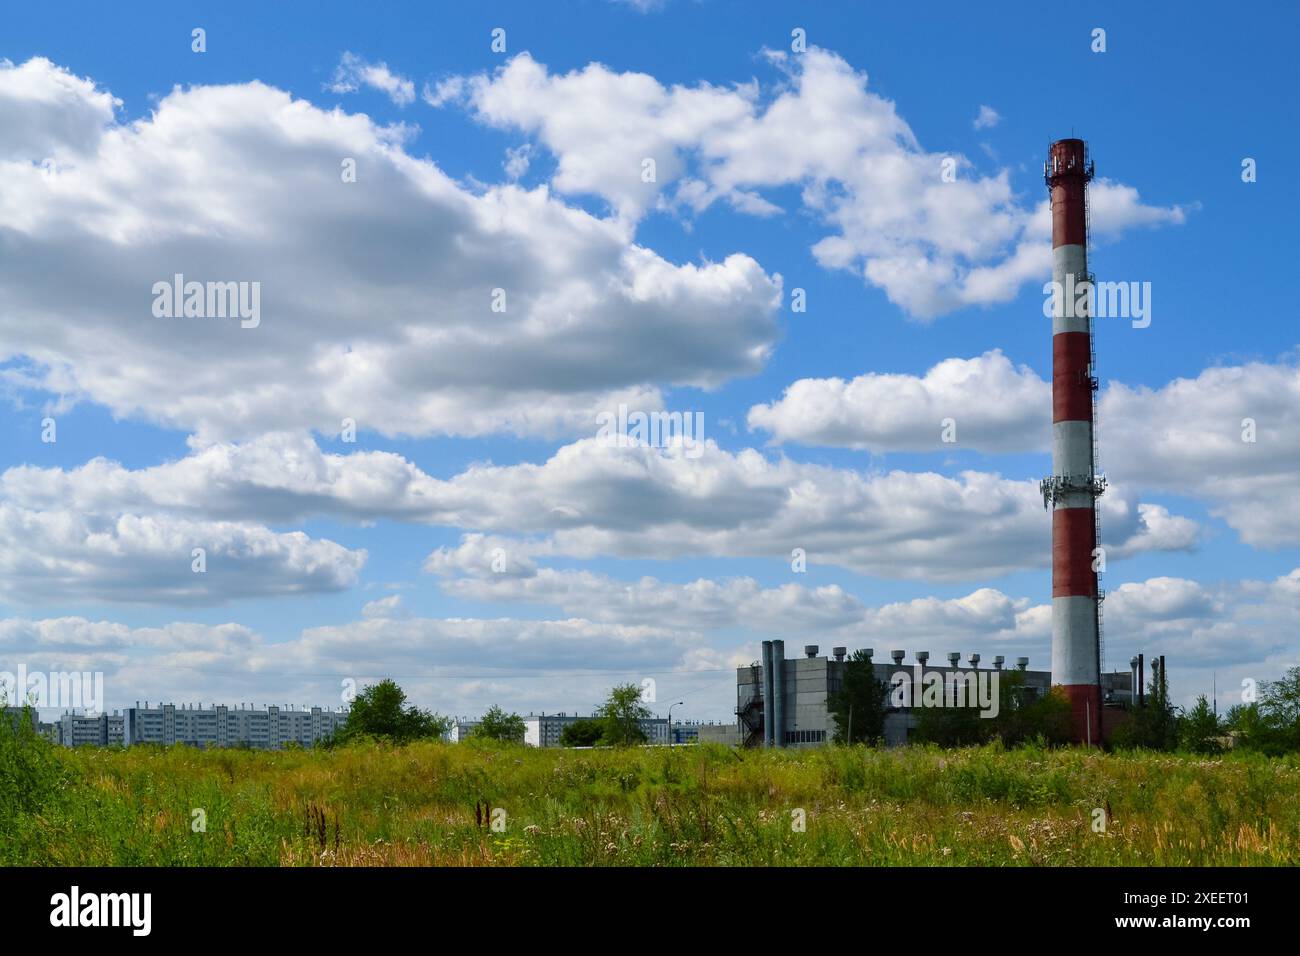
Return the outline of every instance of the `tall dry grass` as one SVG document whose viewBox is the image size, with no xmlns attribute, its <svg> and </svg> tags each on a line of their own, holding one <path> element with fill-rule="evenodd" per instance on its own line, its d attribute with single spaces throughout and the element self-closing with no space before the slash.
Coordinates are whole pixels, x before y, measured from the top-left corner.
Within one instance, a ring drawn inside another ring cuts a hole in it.
<svg viewBox="0 0 1300 956">
<path fill-rule="evenodd" d="M 147 865 L 1079 865 L 1294 865 L 1300 862 L 1300 760 L 1240 754 L 1210 759 L 1147 753 L 1104 754 L 1074 750 L 976 748 L 967 750 L 830 748 L 804 751 L 735 751 L 715 746 L 663 749 L 564 751 L 495 745 L 419 743 L 397 748 L 369 745 L 314 751 L 197 751 L 190 748 L 51 751 L 64 787 L 14 823 L 0 843 L 0 862 L 13 864 Z M 494 810 L 504 811 L 504 830 L 493 829 Z M 207 825 L 196 832 L 197 810 Z"/>
</svg>

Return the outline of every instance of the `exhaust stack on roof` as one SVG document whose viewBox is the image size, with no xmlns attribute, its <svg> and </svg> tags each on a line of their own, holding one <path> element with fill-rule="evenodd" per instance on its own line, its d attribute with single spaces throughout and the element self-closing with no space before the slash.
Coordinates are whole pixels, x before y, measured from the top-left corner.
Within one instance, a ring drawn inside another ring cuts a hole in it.
<svg viewBox="0 0 1300 956">
<path fill-rule="evenodd" d="M 784 641 L 779 639 L 772 642 L 773 698 L 773 745 L 777 747 L 783 747 L 785 742 L 784 707 Z"/>
<path fill-rule="evenodd" d="M 774 712 L 773 689 L 773 642 L 765 639 L 762 643 L 762 668 L 763 724 L 764 746 L 769 747 L 773 745 L 773 716 Z"/>
</svg>

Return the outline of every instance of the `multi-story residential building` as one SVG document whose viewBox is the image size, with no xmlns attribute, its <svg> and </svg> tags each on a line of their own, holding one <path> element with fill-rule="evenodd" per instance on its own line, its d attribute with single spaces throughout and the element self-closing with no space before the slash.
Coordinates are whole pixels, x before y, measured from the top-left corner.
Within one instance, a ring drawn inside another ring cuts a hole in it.
<svg viewBox="0 0 1300 956">
<path fill-rule="evenodd" d="M 263 709 L 241 706 L 213 705 L 208 708 L 189 705 L 162 704 L 152 708 L 144 705 L 126 709 L 124 734 L 127 745 L 150 743 L 169 745 L 178 743 L 201 747 L 250 747 L 258 749 L 280 749 L 287 745 L 311 746 L 329 739 L 346 722 L 347 712 L 312 707 L 308 709 L 271 707 Z"/>
<path fill-rule="evenodd" d="M 9 721 L 15 731 L 20 731 L 24 723 L 28 723 L 33 731 L 40 732 L 41 725 L 39 720 L 37 708 L 32 707 L 6 706 L 0 712 L 0 716 Z"/>
<path fill-rule="evenodd" d="M 103 713 L 95 715 L 66 712 L 55 721 L 58 742 L 67 747 L 124 745 L 124 715 L 114 712 L 113 714 Z"/>
<path fill-rule="evenodd" d="M 40 720 L 39 711 L 36 707 L 28 707 L 6 706 L 0 712 L 0 719 L 7 719 L 16 729 L 23 723 L 29 724 L 33 731 L 51 743 L 57 745 L 61 743 L 62 731 L 62 724 L 58 722 L 51 723 Z"/>
</svg>

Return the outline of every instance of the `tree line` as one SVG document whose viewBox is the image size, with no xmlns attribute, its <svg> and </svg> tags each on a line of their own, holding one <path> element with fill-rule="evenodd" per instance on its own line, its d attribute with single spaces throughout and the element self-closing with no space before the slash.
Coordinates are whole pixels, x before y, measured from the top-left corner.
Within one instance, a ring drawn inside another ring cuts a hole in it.
<svg viewBox="0 0 1300 956">
<path fill-rule="evenodd" d="M 381 740 L 399 744 L 424 739 L 441 739 L 447 736 L 453 723 L 452 718 L 408 704 L 405 692 L 390 678 L 364 688 L 351 703 L 345 723 L 336 733 L 331 743 L 338 745 L 364 740 Z M 560 741 L 563 746 L 630 746 L 648 742 L 640 722 L 654 715 L 642 702 L 640 687 L 632 683 L 615 686 L 593 717 L 578 719 L 563 728 Z M 525 718 L 494 705 L 480 719 L 470 735 L 471 739 L 492 740 L 523 745 L 526 731 Z"/>
</svg>

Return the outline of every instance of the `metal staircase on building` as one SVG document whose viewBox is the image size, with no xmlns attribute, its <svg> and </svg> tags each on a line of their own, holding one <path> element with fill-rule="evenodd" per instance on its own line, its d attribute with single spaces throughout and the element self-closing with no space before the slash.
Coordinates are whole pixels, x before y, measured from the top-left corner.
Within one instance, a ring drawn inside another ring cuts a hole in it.
<svg viewBox="0 0 1300 956">
<path fill-rule="evenodd" d="M 761 748 L 764 744 L 764 701 L 762 695 L 761 667 L 754 664 L 751 668 L 751 686 L 756 687 L 756 692 L 737 708 L 737 713 L 742 729 L 742 745 L 748 748 Z"/>
</svg>

